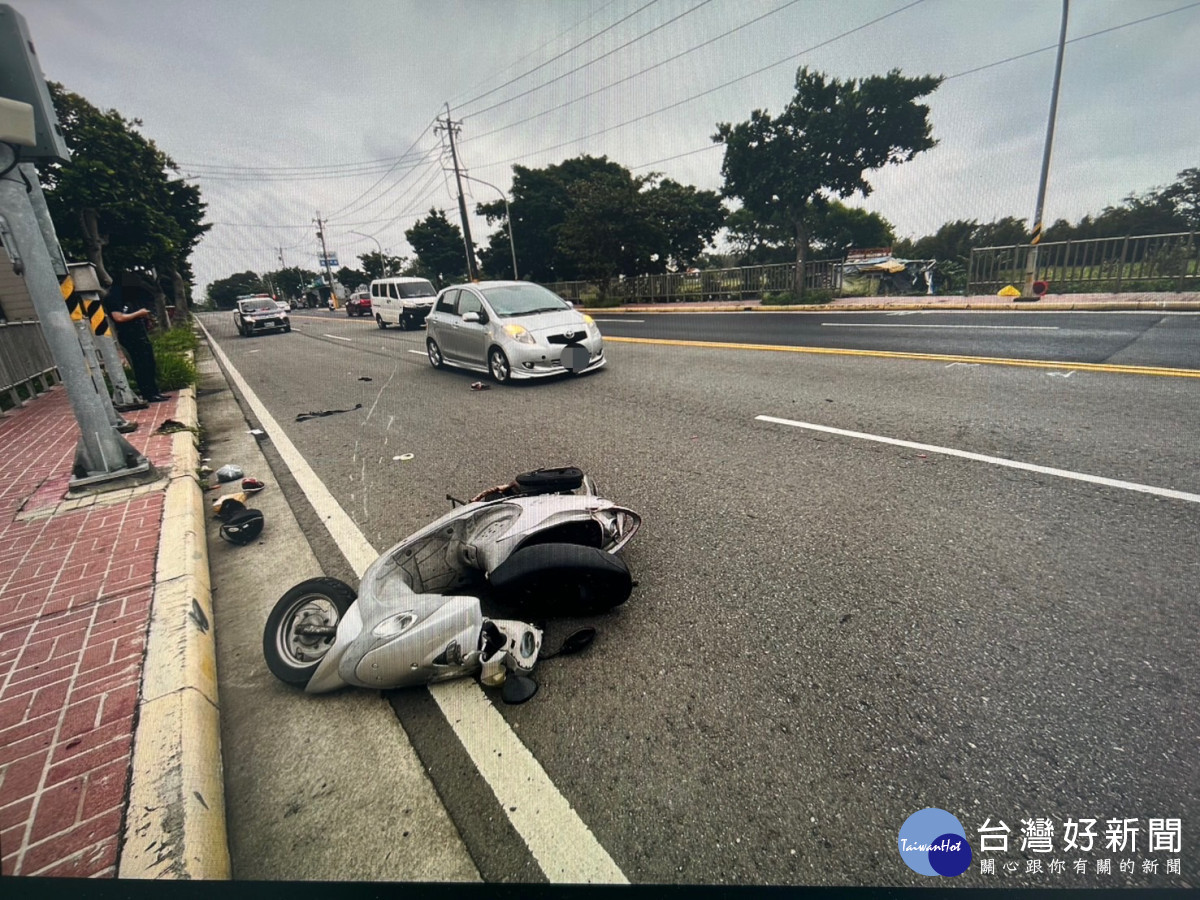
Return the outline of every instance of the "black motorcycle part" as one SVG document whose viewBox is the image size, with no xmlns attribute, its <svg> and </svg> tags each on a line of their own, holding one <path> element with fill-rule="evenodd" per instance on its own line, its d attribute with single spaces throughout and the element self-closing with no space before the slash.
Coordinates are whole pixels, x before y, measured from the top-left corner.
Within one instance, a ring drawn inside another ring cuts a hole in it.
<svg viewBox="0 0 1200 900">
<path fill-rule="evenodd" d="M 596 548 L 571 544 L 539 544 L 519 549 L 491 573 L 492 599 L 499 605 L 516 611 L 527 617 L 584 615 L 608 610 L 626 601 L 632 590 L 632 576 L 623 560 Z"/>
<path fill-rule="evenodd" d="M 306 686 L 333 638 L 325 636 L 314 636 L 304 643 L 311 645 L 312 660 L 299 660 L 291 648 L 290 632 L 297 624 L 296 617 L 303 614 L 306 608 L 327 601 L 336 610 L 337 622 L 323 624 L 337 624 L 356 600 L 356 592 L 347 584 L 334 578 L 316 577 L 297 584 L 281 597 L 268 617 L 263 636 L 263 652 L 269 670 L 283 682 L 300 687 Z"/>
<path fill-rule="evenodd" d="M 522 493 L 546 493 L 575 490 L 582 486 L 584 475 L 581 469 L 574 467 L 558 467 L 541 469 L 517 475 L 514 480 Z"/>
<path fill-rule="evenodd" d="M 565 638 L 557 649 L 549 652 L 544 651 L 539 654 L 538 661 L 550 659 L 559 656 L 571 655 L 580 652 L 590 646 L 596 637 L 597 631 L 594 627 L 586 626 L 572 633 Z"/>
<path fill-rule="evenodd" d="M 501 689 L 501 695 L 504 702 L 510 705 L 519 705 L 531 699 L 537 692 L 539 687 L 538 683 L 528 676 L 509 673 Z"/>
</svg>

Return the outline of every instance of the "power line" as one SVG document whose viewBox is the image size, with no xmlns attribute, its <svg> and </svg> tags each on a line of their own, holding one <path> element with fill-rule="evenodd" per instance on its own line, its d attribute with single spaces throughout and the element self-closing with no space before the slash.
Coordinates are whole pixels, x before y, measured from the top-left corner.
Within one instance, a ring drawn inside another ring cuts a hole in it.
<svg viewBox="0 0 1200 900">
<path fill-rule="evenodd" d="M 651 0 L 649 2 L 605 28 L 582 41 L 570 47 L 533 68 L 486 92 L 461 103 L 460 107 L 467 106 L 492 94 L 522 79 L 579 48 L 589 43 L 655 4 L 659 0 Z"/>
<path fill-rule="evenodd" d="M 576 104 L 591 97 L 634 79 L 712 44 L 741 30 L 802 1 L 800 0 L 787 0 L 789 1 L 736 27 L 728 30 L 700 44 L 696 45 L 629 75 L 538 113 L 465 139 L 463 143 L 483 138 L 525 123 Z"/>
<path fill-rule="evenodd" d="M 1067 40 L 1064 44 L 1070 44 L 1115 31 L 1200 6 L 1200 2 L 1194 2 L 1181 7 L 1152 15 Z M 947 81 L 1041 53 L 1057 49 L 1057 43 L 1034 50 L 1012 56 L 945 77 L 942 81 Z"/>
<path fill-rule="evenodd" d="M 353 200 L 330 215 L 328 219 L 334 219 L 343 214 L 352 207 L 384 181 L 391 170 L 388 171 L 373 185 Z M 429 131 L 437 118 L 430 120 L 405 151 L 401 154 L 393 168 L 399 163 L 399 159 L 405 158 Z M 430 154 L 426 153 L 422 158 L 423 161 Z"/>
<path fill-rule="evenodd" d="M 537 91 L 593 65 L 597 62 L 636 43 L 698 10 L 713 0 L 702 0 L 696 5 L 653 28 L 634 37 L 622 44 L 568 71 L 513 96 L 472 113 L 464 118 L 474 117 L 508 104 Z"/>
<path fill-rule="evenodd" d="M 328 171 L 332 172 L 361 167 L 383 167 L 403 157 L 386 157 L 376 159 L 353 162 L 306 165 L 300 166 L 244 166 L 232 163 L 219 163 L 183 162 L 177 163 L 178 169 L 209 170 L 217 172 L 272 174 L 279 173 L 288 174 L 293 173 L 302 174 L 312 171 Z"/>
<path fill-rule="evenodd" d="M 815 50 L 833 43 L 910 9 L 924 2 L 924 0 L 915 0 L 902 7 L 775 62 L 701 92 L 625 121 L 561 143 L 480 167 L 485 169 L 518 161 L 536 155 L 565 147 L 627 126 L 683 105 L 760 74 Z"/>
<path fill-rule="evenodd" d="M 594 11 L 576 22 L 550 40 L 545 42 L 498 71 L 495 75 L 481 80 L 471 87 L 450 99 L 449 103 L 453 106 L 459 105 L 459 99 L 463 94 L 475 90 L 480 86 L 503 74 L 554 43 L 574 30 L 580 25 L 594 18 L 609 8 L 617 0 L 611 0 L 602 7 Z"/>
<path fill-rule="evenodd" d="M 260 183 L 271 182 L 298 182 L 332 180 L 351 178 L 362 178 L 381 173 L 388 174 L 397 169 L 412 168 L 418 167 L 423 160 L 417 157 L 407 166 L 399 166 L 399 161 L 386 168 L 382 167 L 339 173 L 309 174 L 301 175 L 257 175 L 250 173 L 223 173 L 195 172 L 188 171 L 185 177 L 191 180 L 232 182 L 251 181 Z"/>
<path fill-rule="evenodd" d="M 1070 39 L 1065 43 L 1070 44 L 1144 23 L 1148 21 L 1200 6 L 1200 0 L 1175 9 L 1134 20 Z M 1037 49 L 1025 52 L 943 77 L 943 82 L 972 74 L 1035 55 L 1057 49 L 1057 43 Z M 634 171 L 683 157 L 722 147 L 719 143 L 711 143 L 702 147 L 635 166 L 629 168 Z"/>
</svg>

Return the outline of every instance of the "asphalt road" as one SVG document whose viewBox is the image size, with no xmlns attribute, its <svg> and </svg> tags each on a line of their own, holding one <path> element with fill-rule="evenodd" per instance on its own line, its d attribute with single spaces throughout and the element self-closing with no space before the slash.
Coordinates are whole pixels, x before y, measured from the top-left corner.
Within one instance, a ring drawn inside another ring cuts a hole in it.
<svg viewBox="0 0 1200 900">
<path fill-rule="evenodd" d="M 422 355 L 423 333 L 380 331 L 368 320 L 301 312 L 291 334 L 239 339 L 227 312 L 201 318 L 330 491 L 380 551 L 446 510 L 446 492 L 461 496 L 542 465 L 576 464 L 595 476 L 603 494 L 642 513 L 644 526 L 624 554 L 641 583 L 626 606 L 595 621 L 601 636 L 588 653 L 539 666 L 540 693 L 531 703 L 499 710 L 631 882 L 929 885 L 905 867 L 895 849 L 899 826 L 916 810 L 933 805 L 957 814 L 973 841 L 985 818 L 1007 822 L 1016 874 L 980 875 L 976 864 L 954 884 L 1060 887 L 1197 884 L 1189 823 L 1199 820 L 1197 598 L 1200 593 L 1200 419 L 1195 378 L 871 357 L 609 342 L 609 369 L 583 378 L 470 391 L 478 375 L 432 370 Z M 1200 369 L 1200 317 L 1156 314 L 758 314 L 598 317 L 606 335 L 1034 359 Z M 433 779 L 467 844 L 500 848 L 479 866 L 486 879 L 506 878 L 506 846 L 518 871 L 529 863 L 491 800 L 474 787 L 453 736 L 417 692 L 392 699 L 423 760 L 447 760 Z M 1051 816 L 1058 848 L 1064 818 L 1140 818 L 1137 871 L 1119 873 L 1120 852 L 1064 853 L 1066 874 L 1025 874 L 1020 819 Z M 1149 818 L 1183 819 L 1182 877 L 1163 874 L 1168 853 L 1145 853 Z M 979 454 L 989 461 L 764 421 L 758 415 Z M 309 514 L 305 531 L 327 573 L 347 577 L 318 521 Z M 1052 469 L 1177 492 L 1171 497 L 1065 477 Z M 1113 856 L 1113 875 L 1095 875 L 1093 861 Z M 353 410 L 297 423 L 298 412 Z M 1015 322 L 1055 331 L 978 328 Z M 1158 875 L 1142 874 L 1141 858 L 1159 858 Z M 1035 472 L 1004 467 L 998 459 L 1047 467 Z M 1079 857 L 1089 860 L 1086 876 L 1070 870 Z"/>
</svg>

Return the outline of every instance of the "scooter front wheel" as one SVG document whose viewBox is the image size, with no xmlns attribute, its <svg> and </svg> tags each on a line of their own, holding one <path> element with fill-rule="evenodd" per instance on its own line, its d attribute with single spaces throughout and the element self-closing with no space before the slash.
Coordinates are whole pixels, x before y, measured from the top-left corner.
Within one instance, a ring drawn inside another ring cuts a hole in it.
<svg viewBox="0 0 1200 900">
<path fill-rule="evenodd" d="M 297 584 L 281 597 L 268 617 L 263 638 L 263 652 L 269 669 L 280 681 L 300 687 L 306 686 L 320 662 L 334 642 L 332 633 L 304 634 L 305 628 L 315 626 L 325 632 L 336 627 L 356 598 L 355 590 L 340 580 L 320 576 Z"/>
</svg>

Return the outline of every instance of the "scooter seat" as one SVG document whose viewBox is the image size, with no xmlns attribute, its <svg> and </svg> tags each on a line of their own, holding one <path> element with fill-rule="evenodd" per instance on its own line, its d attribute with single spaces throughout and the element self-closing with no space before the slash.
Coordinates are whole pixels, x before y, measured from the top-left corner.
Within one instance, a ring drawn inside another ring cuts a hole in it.
<svg viewBox="0 0 1200 900">
<path fill-rule="evenodd" d="M 553 493 L 576 490 L 582 486 L 584 477 L 583 471 L 576 467 L 558 467 L 541 469 L 517 475 L 514 480 L 522 494 L 530 494 Z"/>
</svg>

